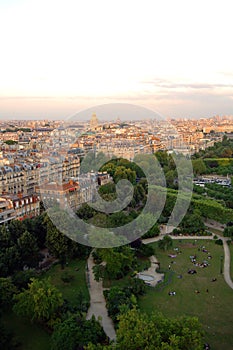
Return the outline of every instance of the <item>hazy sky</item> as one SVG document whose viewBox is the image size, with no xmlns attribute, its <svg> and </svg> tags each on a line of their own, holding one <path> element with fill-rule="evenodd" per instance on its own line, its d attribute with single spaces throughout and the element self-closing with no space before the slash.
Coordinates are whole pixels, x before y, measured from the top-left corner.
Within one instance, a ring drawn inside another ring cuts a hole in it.
<svg viewBox="0 0 233 350">
<path fill-rule="evenodd" d="M 22 117 L 33 118 L 66 117 L 86 108 L 105 103 L 131 103 L 150 108 L 166 116 L 177 116 L 198 117 L 227 114 L 233 114 L 233 88 L 232 1 L 186 0 L 132 0 L 92 0 L 0 0 L 0 118 L 17 118 Z"/>
</svg>

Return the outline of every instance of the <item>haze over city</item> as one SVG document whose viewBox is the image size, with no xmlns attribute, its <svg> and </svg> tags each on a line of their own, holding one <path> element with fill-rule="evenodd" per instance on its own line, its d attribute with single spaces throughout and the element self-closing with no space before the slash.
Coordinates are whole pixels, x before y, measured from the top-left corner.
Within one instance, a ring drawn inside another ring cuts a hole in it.
<svg viewBox="0 0 233 350">
<path fill-rule="evenodd" d="M 166 117 L 181 117 L 194 118 L 233 114 L 232 94 L 233 90 L 232 49 L 230 36 L 232 31 L 231 2 L 226 0 L 221 2 L 201 1 L 190 2 L 184 1 L 120 1 L 116 2 L 102 1 L 56 1 L 0 0 L 1 55 L 0 60 L 0 119 L 57 119 L 66 118 L 78 112 L 101 104 L 116 103 L 125 103 L 134 104 L 148 108 Z M 114 112 L 108 117 L 125 117 Z M 132 119 L 138 116 L 130 115 Z"/>
</svg>

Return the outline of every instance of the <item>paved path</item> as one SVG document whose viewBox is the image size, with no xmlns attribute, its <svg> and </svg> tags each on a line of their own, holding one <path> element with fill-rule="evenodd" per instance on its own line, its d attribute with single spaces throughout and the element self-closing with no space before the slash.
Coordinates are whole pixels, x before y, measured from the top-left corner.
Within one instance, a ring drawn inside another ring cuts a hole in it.
<svg viewBox="0 0 233 350">
<path fill-rule="evenodd" d="M 105 299 L 103 294 L 103 290 L 102 281 L 98 282 L 94 279 L 93 266 L 95 265 L 93 260 L 92 253 L 91 253 L 89 257 L 87 262 L 88 266 L 88 280 L 89 284 L 90 302 L 90 306 L 87 313 L 87 319 L 91 319 L 91 318 L 93 314 L 96 318 L 101 317 L 101 323 L 105 332 L 108 337 L 112 340 L 116 339 L 116 335 L 112 320 L 108 315 L 106 307 L 106 304 Z"/>
<path fill-rule="evenodd" d="M 230 255 L 230 251 L 229 247 L 227 243 L 227 240 L 230 238 L 224 237 L 223 237 L 217 236 L 222 239 L 223 243 L 224 253 L 224 271 L 224 278 L 226 282 L 229 286 L 229 287 L 233 289 L 233 284 L 230 273 L 230 259 L 231 261 Z"/>
<path fill-rule="evenodd" d="M 231 263 L 230 251 L 229 247 L 227 243 L 228 237 L 223 237 L 217 234 L 218 238 L 222 239 L 223 243 L 224 253 L 224 269 L 223 274 L 224 272 L 224 278 L 229 287 L 233 289 L 233 283 L 231 278 L 230 269 L 230 261 Z M 210 228 L 216 229 L 223 232 L 224 230 L 224 229 L 219 223 L 215 224 L 209 223 L 210 222 L 205 222 L 205 225 L 209 227 Z"/>
</svg>

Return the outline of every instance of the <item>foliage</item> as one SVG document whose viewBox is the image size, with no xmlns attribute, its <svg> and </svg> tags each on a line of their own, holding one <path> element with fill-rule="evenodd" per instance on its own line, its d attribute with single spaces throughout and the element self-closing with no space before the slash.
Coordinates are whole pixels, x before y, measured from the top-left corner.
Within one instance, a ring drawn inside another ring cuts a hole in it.
<svg viewBox="0 0 233 350">
<path fill-rule="evenodd" d="M 132 251 L 129 246 L 123 246 L 116 248 L 98 249 L 97 251 L 100 256 L 102 260 L 106 262 L 105 268 L 105 272 L 108 277 L 109 278 L 113 279 L 117 279 L 123 277 L 131 269 L 134 263 L 134 255 Z"/>
<path fill-rule="evenodd" d="M 216 241 L 215 239 L 215 244 L 220 245 L 221 245 L 222 247 L 223 243 L 222 239 L 217 239 Z"/>
<path fill-rule="evenodd" d="M 205 227 L 204 222 L 200 214 L 196 212 L 190 213 L 189 211 L 185 216 L 180 224 L 180 228 L 182 233 L 191 234 L 196 234 L 201 233 L 201 234 L 205 231 Z"/>
<path fill-rule="evenodd" d="M 120 350 L 122 349 L 133 350 L 137 349 L 156 350 L 181 350 L 179 349 L 199 350 L 203 349 L 203 334 L 202 327 L 197 318 L 193 317 L 183 317 L 175 319 L 170 319 L 165 317 L 161 314 L 153 314 L 149 316 L 140 312 L 134 308 L 126 313 L 122 314 L 118 317 L 119 325 L 117 332 L 117 343 L 116 348 Z"/>
<path fill-rule="evenodd" d="M 107 306 L 109 316 L 111 317 L 114 322 L 117 322 L 117 319 L 120 313 L 130 309 L 134 307 L 136 305 L 137 301 L 135 297 L 131 292 L 130 288 L 125 288 L 113 287 L 109 290 L 105 290 L 104 293 L 106 300 L 106 308 Z"/>
<path fill-rule="evenodd" d="M 40 259 L 39 252 L 39 250 L 35 237 L 31 235 L 28 231 L 26 231 L 18 238 L 17 242 L 19 253 L 21 257 L 21 263 L 23 266 L 25 265 L 29 267 L 34 267 L 38 266 L 38 263 Z"/>
<path fill-rule="evenodd" d="M 57 324 L 52 335 L 51 342 L 51 350 L 68 350 L 81 349 L 90 342 L 95 344 L 100 343 L 106 343 L 107 338 L 99 322 L 93 316 L 90 320 L 86 320 L 78 314 L 71 316 L 62 322 Z"/>
<path fill-rule="evenodd" d="M 5 278 L 0 278 L 0 309 L 6 309 L 13 304 L 13 296 L 18 292 L 17 289 L 13 283 L 11 278 L 9 277 Z"/>
<path fill-rule="evenodd" d="M 198 175 L 205 174 L 207 169 L 206 170 L 206 166 L 203 160 L 199 158 L 200 159 L 196 159 L 192 160 L 192 163 L 194 175 Z"/>
<path fill-rule="evenodd" d="M 7 140 L 3 142 L 8 145 L 13 145 L 18 144 L 18 142 L 13 140 Z"/>
<path fill-rule="evenodd" d="M 233 238 L 233 226 L 226 226 L 223 233 L 225 237 L 229 237 Z"/>
<path fill-rule="evenodd" d="M 37 272 L 33 269 L 29 269 L 24 271 L 19 271 L 15 272 L 12 276 L 12 280 L 15 286 L 20 290 L 24 289 L 22 288 L 27 288 L 28 285 L 31 279 L 37 276 Z"/>
<path fill-rule="evenodd" d="M 103 265 L 99 264 L 94 266 L 93 265 L 93 270 L 94 276 L 96 281 L 99 282 L 104 276 L 104 272 L 105 270 Z"/>
<path fill-rule="evenodd" d="M 173 241 L 171 237 L 167 235 L 165 235 L 162 240 L 159 240 L 158 245 L 161 250 L 165 250 L 165 251 L 169 249 L 173 246 Z"/>
<path fill-rule="evenodd" d="M 154 254 L 154 250 L 153 247 L 150 246 L 145 244 L 142 244 L 136 251 L 137 256 L 145 257 L 149 257 L 153 255 Z"/>
<path fill-rule="evenodd" d="M 13 308 L 17 315 L 28 317 L 31 321 L 36 321 L 46 323 L 51 320 L 56 318 L 56 315 L 63 302 L 62 294 L 60 293 L 54 285 L 52 285 L 49 279 L 38 280 L 33 278 L 27 289 L 15 296 L 16 303 Z"/>
<path fill-rule="evenodd" d="M 91 207 L 86 203 L 85 203 L 77 210 L 77 214 L 80 219 L 87 220 L 93 217 L 97 212 Z"/>
<path fill-rule="evenodd" d="M 130 290 L 133 295 L 137 296 L 145 294 L 146 288 L 144 281 L 138 278 L 132 278 L 130 279 L 129 288 Z"/>
<path fill-rule="evenodd" d="M 159 226 L 157 223 L 153 225 L 142 237 L 142 239 L 150 238 L 158 236 L 160 232 Z"/>
</svg>

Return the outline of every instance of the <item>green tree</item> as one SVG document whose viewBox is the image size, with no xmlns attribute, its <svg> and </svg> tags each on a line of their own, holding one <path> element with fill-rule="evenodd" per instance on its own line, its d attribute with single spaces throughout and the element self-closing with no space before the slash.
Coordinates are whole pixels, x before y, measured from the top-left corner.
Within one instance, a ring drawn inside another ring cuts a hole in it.
<svg viewBox="0 0 233 350">
<path fill-rule="evenodd" d="M 83 349 L 83 347 L 89 343 L 94 343 L 94 344 L 106 342 L 107 338 L 99 322 L 95 319 L 94 315 L 90 320 L 86 320 L 79 315 L 73 315 L 59 324 L 57 324 L 52 335 L 51 340 L 51 350 L 66 350 Z"/>
<path fill-rule="evenodd" d="M 120 278 L 126 274 L 132 267 L 134 262 L 134 256 L 132 251 L 129 246 L 122 246 L 118 248 L 112 248 L 98 249 L 97 251 L 100 256 L 105 263 L 106 261 L 105 270 L 106 273 L 109 278 L 114 279 Z"/>
<path fill-rule="evenodd" d="M 13 296 L 18 292 L 17 289 L 13 283 L 11 277 L 6 277 L 8 278 L 0 278 L 0 309 L 6 309 L 12 305 L 13 303 Z"/>
<path fill-rule="evenodd" d="M 51 322 L 56 319 L 57 313 L 63 302 L 62 294 L 58 290 L 52 283 L 51 285 L 50 279 L 46 279 L 40 280 L 32 278 L 30 283 L 27 289 L 20 293 L 15 296 L 16 303 L 13 308 L 17 315 L 28 317 L 31 321 L 36 321 L 42 323 L 46 323 Z"/>
<path fill-rule="evenodd" d="M 27 231 L 25 231 L 20 237 L 17 241 L 17 244 L 19 252 L 21 258 L 20 258 L 22 266 L 26 265 L 29 267 L 35 267 L 38 265 L 39 259 L 39 250 L 36 239 L 34 236 Z"/>
<path fill-rule="evenodd" d="M 205 174 L 207 169 L 206 170 L 206 166 L 204 162 L 201 158 L 197 159 L 192 160 L 192 163 L 194 175 L 198 175 Z"/>
<path fill-rule="evenodd" d="M 171 248 L 172 248 L 173 244 L 173 241 L 171 237 L 167 235 L 165 235 L 162 240 L 159 240 L 158 244 L 159 248 L 166 251 L 167 250 Z"/>
<path fill-rule="evenodd" d="M 114 322 L 117 322 L 117 319 L 120 313 L 130 309 L 136 306 L 137 302 L 136 298 L 132 293 L 130 289 L 131 288 L 126 288 L 112 287 L 111 289 L 104 292 L 106 300 L 106 304 L 108 311 L 109 316 L 113 319 Z"/>
<path fill-rule="evenodd" d="M 125 349 L 130 350 L 140 349 L 151 350 L 203 350 L 203 332 L 202 327 L 197 318 L 193 317 L 183 317 L 176 319 L 169 319 L 160 314 L 155 314 L 149 315 L 142 313 L 134 308 L 126 313 L 119 316 L 119 326 L 117 332 L 117 342 L 116 349 L 121 350 Z"/>
<path fill-rule="evenodd" d="M 54 257 L 56 257 L 60 262 L 63 269 L 68 258 L 71 254 L 71 245 L 72 241 L 65 235 L 58 230 L 53 224 L 49 218 L 47 222 L 46 246 Z"/>
<path fill-rule="evenodd" d="M 181 227 L 182 232 L 186 233 L 191 234 L 203 233 L 205 231 L 205 227 L 204 222 L 200 214 L 196 212 L 192 213 L 187 213 L 180 224 L 180 229 Z"/>
</svg>

